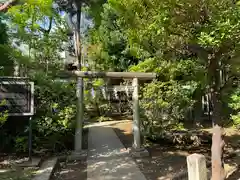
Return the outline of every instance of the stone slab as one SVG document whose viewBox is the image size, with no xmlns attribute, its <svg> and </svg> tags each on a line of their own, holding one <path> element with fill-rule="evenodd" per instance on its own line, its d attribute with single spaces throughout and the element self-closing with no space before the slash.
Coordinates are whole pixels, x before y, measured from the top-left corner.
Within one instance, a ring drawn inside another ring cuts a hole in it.
<svg viewBox="0 0 240 180">
<path fill-rule="evenodd" d="M 40 165 L 42 161 L 42 159 L 40 158 L 32 158 L 32 159 L 30 162 L 28 158 L 25 159 L 21 161 L 15 163 L 17 164 L 14 165 L 21 167 L 36 167 L 40 166 Z"/>
<path fill-rule="evenodd" d="M 84 150 L 80 152 L 72 152 L 72 154 L 68 155 L 66 158 L 66 160 L 70 161 L 81 160 L 85 160 L 87 157 L 87 151 Z"/>
<path fill-rule="evenodd" d="M 146 157 L 150 156 L 149 151 L 148 153 L 147 149 L 144 148 L 138 149 L 131 148 L 129 151 L 130 155 L 133 157 L 137 158 Z"/>
<path fill-rule="evenodd" d="M 71 154 L 59 156 L 58 157 L 59 162 L 70 161 L 76 161 L 74 160 L 78 161 L 85 160 L 87 157 L 87 152 L 88 151 L 84 150 L 80 152 L 75 152 L 74 150 Z"/>
<path fill-rule="evenodd" d="M 51 177 L 55 169 L 58 162 L 58 158 L 56 156 L 55 158 L 51 158 L 43 162 L 40 168 L 36 173 L 36 174 L 33 178 L 32 180 L 50 180 Z"/>
</svg>

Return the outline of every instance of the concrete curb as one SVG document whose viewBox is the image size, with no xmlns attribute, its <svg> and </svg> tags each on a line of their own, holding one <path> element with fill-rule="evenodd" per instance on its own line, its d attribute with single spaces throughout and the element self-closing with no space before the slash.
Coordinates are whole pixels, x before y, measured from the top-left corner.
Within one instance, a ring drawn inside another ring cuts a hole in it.
<svg viewBox="0 0 240 180">
<path fill-rule="evenodd" d="M 52 158 L 51 158 L 43 162 L 40 168 L 36 173 L 36 174 L 33 178 L 32 180 L 49 180 L 53 174 L 54 171 L 58 163 L 58 158 L 56 157 Z"/>
<path fill-rule="evenodd" d="M 54 173 L 59 167 L 61 162 L 70 161 L 81 160 L 85 160 L 85 159 L 87 156 L 87 152 L 83 151 L 81 154 L 77 154 L 73 153 L 72 155 L 61 156 L 50 158 L 44 161 L 40 167 L 39 170 L 36 171 L 36 175 L 31 179 L 33 180 L 50 180 L 52 177 Z"/>
</svg>

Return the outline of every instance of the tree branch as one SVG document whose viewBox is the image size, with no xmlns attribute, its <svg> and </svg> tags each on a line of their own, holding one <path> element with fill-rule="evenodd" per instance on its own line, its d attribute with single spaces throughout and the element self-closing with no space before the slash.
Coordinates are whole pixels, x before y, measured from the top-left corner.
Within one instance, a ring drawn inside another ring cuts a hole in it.
<svg viewBox="0 0 240 180">
<path fill-rule="evenodd" d="M 45 34 L 49 34 L 52 28 L 53 19 L 52 15 L 49 19 L 49 24 L 48 29 L 45 29 L 41 27 L 40 28 L 39 30 L 43 33 Z"/>
<path fill-rule="evenodd" d="M 228 89 L 233 88 L 234 84 L 238 84 L 235 82 L 239 81 L 239 77 L 238 79 L 237 75 L 232 75 L 229 77 L 228 78 L 220 88 L 220 92 L 223 93 L 225 91 L 230 90 Z"/>
<path fill-rule="evenodd" d="M 0 12 L 4 12 L 15 2 L 17 1 L 15 0 L 8 0 L 8 1 L 4 3 L 0 3 Z"/>
<path fill-rule="evenodd" d="M 50 20 L 49 26 L 47 32 L 49 34 L 52 28 L 53 18 L 51 15 Z"/>
</svg>

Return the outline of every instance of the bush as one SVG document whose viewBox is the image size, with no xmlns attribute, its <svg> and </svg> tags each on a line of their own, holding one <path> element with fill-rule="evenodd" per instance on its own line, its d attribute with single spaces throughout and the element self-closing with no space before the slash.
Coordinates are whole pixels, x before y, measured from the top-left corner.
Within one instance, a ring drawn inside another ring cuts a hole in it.
<svg viewBox="0 0 240 180">
<path fill-rule="evenodd" d="M 238 127 L 239 129 L 240 125 L 240 88 L 238 87 L 231 95 L 231 103 L 230 101 L 229 105 L 234 111 L 231 115 L 231 117 L 233 124 L 234 127 Z"/>
<path fill-rule="evenodd" d="M 46 149 L 52 152 L 56 152 L 73 148 L 75 126 L 76 112 L 76 96 L 75 83 L 69 82 L 53 81 L 51 77 L 48 76 L 43 73 L 35 74 L 36 75 L 32 79 L 35 84 L 35 107 L 36 111 L 34 116 L 32 120 L 32 129 L 33 150 L 39 150 Z M 15 152 L 28 152 L 28 133 L 29 131 L 28 118 L 22 117 L 10 117 L 7 122 L 2 127 L 0 132 L 1 140 L 1 148 L 0 150 L 4 150 L 8 152 L 11 150 Z M 7 120 L 7 115 L 2 115 L 0 118 L 1 123 Z M 18 122 L 20 124 L 15 124 Z"/>
<path fill-rule="evenodd" d="M 5 123 L 8 117 L 8 112 L 9 111 L 5 110 L 4 105 L 5 107 L 6 102 L 4 99 L 1 103 L 0 101 L 0 109 L 1 107 L 0 114 L 0 127 Z"/>
<path fill-rule="evenodd" d="M 187 113 L 191 108 L 193 106 L 194 102 L 191 97 L 193 92 L 195 88 L 195 83 L 185 84 L 181 84 L 175 81 L 161 82 L 156 81 L 146 85 L 142 90 L 142 97 L 140 101 L 141 113 L 143 120 L 144 133 L 148 136 L 155 137 L 159 136 L 166 131 L 177 129 L 183 129 L 183 125 L 180 120 L 184 119 Z"/>
<path fill-rule="evenodd" d="M 45 79 L 41 78 L 35 78 L 35 96 L 36 114 L 33 120 L 33 131 L 34 139 L 36 143 L 38 149 L 49 149 L 53 151 L 58 151 L 66 148 L 70 148 L 73 144 L 72 144 L 74 136 L 75 125 L 76 111 L 76 95 L 75 84 L 71 82 L 66 82 L 54 81 L 47 77 Z"/>
</svg>

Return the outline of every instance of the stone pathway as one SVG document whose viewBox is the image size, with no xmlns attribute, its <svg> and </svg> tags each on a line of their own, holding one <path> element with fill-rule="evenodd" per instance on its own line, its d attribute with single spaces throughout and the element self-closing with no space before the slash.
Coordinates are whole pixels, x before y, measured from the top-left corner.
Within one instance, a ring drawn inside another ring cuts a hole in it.
<svg viewBox="0 0 240 180">
<path fill-rule="evenodd" d="M 125 148 L 117 136 L 112 128 L 107 125 L 115 122 L 106 122 L 104 123 L 99 123 L 88 125 L 89 129 L 88 142 L 88 148 L 87 171 L 87 180 L 146 180 L 146 179 L 134 161 L 129 155 Z"/>
</svg>

